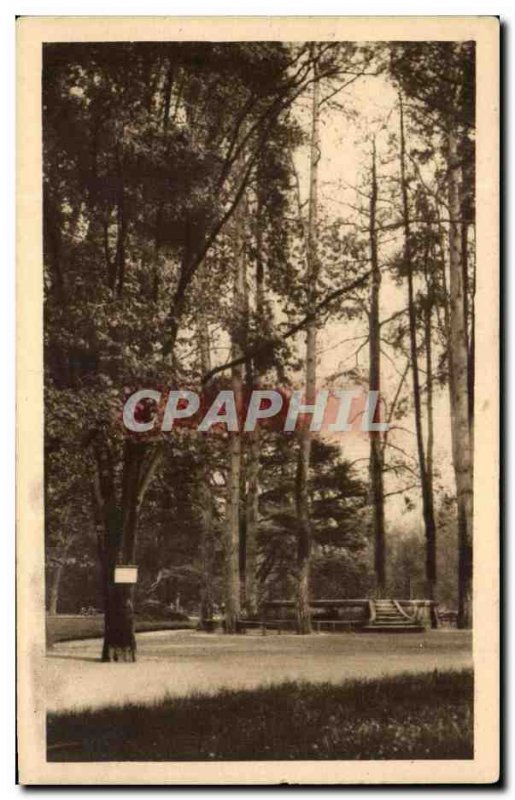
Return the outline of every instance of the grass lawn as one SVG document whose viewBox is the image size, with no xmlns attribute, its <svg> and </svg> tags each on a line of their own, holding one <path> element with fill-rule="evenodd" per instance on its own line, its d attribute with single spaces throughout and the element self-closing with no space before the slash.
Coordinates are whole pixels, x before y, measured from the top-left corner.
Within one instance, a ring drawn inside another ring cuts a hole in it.
<svg viewBox="0 0 515 800">
<path fill-rule="evenodd" d="M 47 722 L 48 761 L 131 761 L 305 759 L 469 759 L 473 757 L 473 675 L 471 670 L 421 675 L 404 675 L 376 680 L 344 682 L 338 685 L 288 682 L 254 690 L 223 691 L 215 695 L 194 695 L 182 698 L 169 698 L 154 705 L 129 705 L 75 713 L 49 714 Z"/>
<path fill-rule="evenodd" d="M 46 620 L 47 630 L 47 644 L 51 645 L 57 642 L 102 637 L 104 633 L 104 619 L 103 614 L 97 615 L 65 615 L 47 616 Z M 194 628 L 196 623 L 188 621 L 145 620 L 136 618 L 135 625 L 136 632 L 187 629 Z"/>
</svg>

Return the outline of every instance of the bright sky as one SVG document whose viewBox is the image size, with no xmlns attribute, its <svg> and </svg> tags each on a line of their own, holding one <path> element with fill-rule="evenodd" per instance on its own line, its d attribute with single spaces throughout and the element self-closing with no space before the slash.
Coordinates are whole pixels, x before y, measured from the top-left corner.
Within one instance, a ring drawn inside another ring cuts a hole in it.
<svg viewBox="0 0 515 800">
<path fill-rule="evenodd" d="M 370 164 L 371 154 L 369 137 L 372 132 L 376 134 L 378 166 L 379 198 L 387 196 L 386 179 L 398 172 L 398 161 L 382 164 L 387 152 L 388 135 L 398 133 L 399 121 L 396 90 L 384 76 L 370 76 L 361 78 L 336 97 L 344 110 L 334 109 L 324 105 L 320 123 L 321 157 L 319 165 L 319 217 L 325 215 L 354 222 L 360 219 L 355 208 L 366 203 L 354 188 L 362 186 Z M 344 378 L 328 382 L 329 376 L 355 366 L 359 367 L 364 377 L 368 375 L 368 348 L 365 344 L 356 358 L 356 350 L 366 339 L 367 325 L 364 318 L 351 320 L 329 321 L 318 333 L 317 375 L 320 387 L 351 389 L 353 385 Z M 434 386 L 435 462 L 435 489 L 441 487 L 451 492 L 456 491 L 452 466 L 448 391 Z M 387 498 L 385 511 L 389 531 L 422 529 L 420 491 L 412 488 L 408 493 L 415 506 L 413 512 L 406 512 L 402 493 Z M 386 345 L 382 361 L 382 392 L 389 403 L 393 397 L 407 360 Z M 382 279 L 380 316 L 384 320 L 407 305 L 407 287 L 397 287 L 385 271 Z M 392 433 L 388 439 L 404 451 L 412 468 L 417 469 L 417 458 L 413 411 L 408 411 L 406 417 L 398 422 L 402 429 Z M 369 441 L 367 436 L 339 434 L 343 452 L 350 461 L 357 461 L 356 467 L 366 479 L 368 469 Z M 302 203 L 307 202 L 309 190 L 309 146 L 303 146 L 295 155 L 295 165 L 299 178 Z M 297 101 L 295 114 L 308 135 L 311 127 L 311 97 L 306 95 Z M 412 485 L 417 481 L 407 472 L 404 478 L 396 478 L 388 471 L 385 475 L 385 490 L 387 494 Z M 400 230 L 389 234 L 379 253 L 380 262 L 389 258 L 402 242 Z M 213 350 L 214 363 L 222 363 L 228 356 L 229 343 L 225 334 L 219 330 Z M 305 353 L 305 334 L 296 336 L 296 344 L 300 357 Z M 412 396 L 411 383 L 412 377 L 409 371 L 404 385 L 408 398 Z M 366 218 L 361 218 L 361 225 L 367 224 Z"/>
<path fill-rule="evenodd" d="M 370 163 L 370 145 L 366 135 L 377 131 L 377 149 L 378 163 L 386 153 L 387 136 L 391 131 L 398 133 L 399 119 L 396 107 L 397 95 L 394 86 L 383 76 L 363 77 L 337 96 L 339 103 L 356 115 L 324 106 L 320 127 L 321 155 L 319 166 L 319 205 L 331 216 L 340 216 L 355 222 L 359 217 L 351 207 L 361 205 L 362 199 L 353 188 L 362 184 L 365 170 Z M 368 368 L 368 349 L 365 345 L 356 359 L 355 352 L 364 339 L 348 341 L 366 332 L 366 321 L 361 320 L 330 322 L 319 332 L 317 369 L 321 384 L 325 377 L 358 364 L 366 374 Z M 452 468 L 448 390 L 444 389 L 435 391 L 435 467 L 439 474 L 434 482 L 454 492 L 454 478 Z M 409 493 L 418 508 L 412 513 L 403 515 L 404 503 L 401 494 L 387 499 L 386 512 L 388 525 L 395 527 L 421 526 L 420 493 L 416 490 Z M 386 274 L 382 281 L 380 313 L 382 320 L 406 306 L 406 287 L 396 287 Z M 382 382 L 384 395 L 391 400 L 398 385 L 398 371 L 404 368 L 406 361 L 385 345 L 385 350 L 393 359 L 393 365 L 384 355 L 382 359 Z M 416 468 L 416 447 L 413 412 L 399 423 L 407 430 L 396 431 L 391 440 L 411 456 L 410 463 Z M 350 460 L 361 458 L 359 466 L 366 472 L 369 449 L 368 439 L 354 436 L 343 439 L 343 451 Z M 306 146 L 297 154 L 296 165 L 300 177 L 302 198 L 308 198 L 309 150 Z M 299 106 L 298 117 L 307 133 L 310 129 L 310 105 L 305 98 Z M 408 475 L 403 482 L 386 474 L 385 488 L 387 493 L 414 482 Z M 390 256 L 401 240 L 398 232 L 396 239 L 389 236 L 390 242 L 380 249 L 380 260 Z M 398 169 L 396 163 L 378 167 L 379 193 L 381 198 L 381 177 Z M 405 384 L 411 397 L 411 377 L 410 371 Z M 303 353 L 304 337 L 298 336 L 298 345 Z M 386 122 L 386 129 L 380 129 Z"/>
</svg>

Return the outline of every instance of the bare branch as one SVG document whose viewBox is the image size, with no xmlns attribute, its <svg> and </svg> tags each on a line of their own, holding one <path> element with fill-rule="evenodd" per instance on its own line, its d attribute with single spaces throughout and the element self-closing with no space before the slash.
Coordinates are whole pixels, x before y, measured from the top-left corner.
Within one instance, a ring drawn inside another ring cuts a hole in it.
<svg viewBox="0 0 515 800">
<path fill-rule="evenodd" d="M 281 337 L 283 341 L 290 338 L 319 316 L 320 312 L 326 308 L 335 300 L 349 291 L 365 284 L 370 276 L 370 272 L 367 273 L 346 286 L 332 292 L 316 305 L 314 309 L 299 322 L 288 329 Z M 246 363 L 261 354 L 267 352 L 275 347 L 275 342 L 266 342 L 266 343 L 243 355 L 230 361 L 223 365 L 213 368 L 202 377 L 202 384 L 209 382 L 214 376 L 230 368 Z"/>
</svg>

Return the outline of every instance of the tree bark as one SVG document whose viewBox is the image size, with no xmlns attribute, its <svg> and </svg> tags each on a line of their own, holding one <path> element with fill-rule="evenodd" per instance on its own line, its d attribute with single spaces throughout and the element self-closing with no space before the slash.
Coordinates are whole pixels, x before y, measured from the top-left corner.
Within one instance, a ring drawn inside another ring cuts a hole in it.
<svg viewBox="0 0 515 800">
<path fill-rule="evenodd" d="M 373 142 L 370 204 L 369 211 L 369 236 L 372 274 L 371 279 L 369 323 L 369 390 L 380 392 L 381 386 L 380 322 L 379 311 L 381 276 L 378 259 L 376 222 L 377 190 L 376 147 L 374 138 Z M 376 592 L 378 597 L 384 597 L 386 589 L 385 554 L 385 520 L 384 497 L 384 455 L 379 431 L 370 431 L 370 471 L 373 512 L 374 542 L 374 563 L 376 579 Z M 379 402 L 376 406 L 374 422 L 379 422 Z"/>
<path fill-rule="evenodd" d="M 240 508 L 242 453 L 242 441 L 240 432 L 229 432 L 229 469 L 227 485 L 226 519 L 225 530 L 225 633 L 233 633 L 237 632 L 237 621 L 240 614 L 241 585 L 240 576 Z M 242 352 L 241 341 L 245 311 L 246 254 L 244 237 L 245 210 L 242 201 L 236 213 L 235 224 L 235 247 L 236 269 L 234 285 L 234 317 L 231 337 L 233 358 L 238 358 Z M 238 414 L 242 407 L 243 369 L 239 364 L 231 369 L 231 386 Z"/>
<path fill-rule="evenodd" d="M 434 300 L 434 293 L 433 280 L 429 272 L 426 251 L 425 268 L 425 275 L 427 299 L 424 316 L 424 341 L 426 356 L 426 403 L 427 425 L 426 456 L 426 469 L 428 489 L 431 500 L 431 505 L 434 510 L 434 418 L 433 395 L 433 358 L 432 335 L 432 323 Z M 430 599 L 435 599 L 437 571 L 437 540 L 438 536 L 435 522 L 435 535 L 433 539 L 426 539 L 426 575 L 429 579 L 430 575 L 435 575 L 435 584 L 428 587 Z M 438 623 L 437 616 L 432 606 L 432 623 L 435 628 Z M 433 594 L 431 597 L 431 589 L 433 589 Z"/>
<path fill-rule="evenodd" d="M 102 653 L 102 661 L 107 662 L 111 661 L 118 662 L 136 662 L 136 645 L 134 625 L 133 600 L 133 586 L 128 584 L 114 584 L 114 565 L 109 567 L 106 578 L 105 600 L 106 604 L 105 611 L 105 624 L 104 641 Z"/>
<path fill-rule="evenodd" d="M 436 527 L 434 511 L 434 504 L 431 480 L 428 475 L 424 442 L 421 394 L 418 359 L 417 324 L 417 315 L 415 298 L 413 268 L 411 248 L 411 236 L 408 187 L 405 165 L 406 164 L 404 119 L 402 97 L 400 97 L 400 152 L 401 186 L 403 213 L 404 235 L 404 263 L 407 275 L 410 348 L 411 368 L 412 374 L 417 448 L 422 495 L 422 503 L 426 542 L 426 589 L 429 599 L 434 600 L 436 587 Z"/>
<path fill-rule="evenodd" d="M 458 627 L 463 628 L 472 628 L 473 528 L 473 468 L 471 440 L 469 394 L 469 357 L 467 346 L 463 268 L 460 228 L 460 205 L 459 168 L 457 154 L 457 141 L 453 130 L 449 129 L 447 136 L 448 174 L 448 200 L 450 220 L 449 233 L 450 293 L 450 344 L 449 353 L 452 366 L 453 380 L 450 385 L 453 426 L 453 455 L 457 494 L 459 550 L 459 563 L 458 586 L 459 590 L 458 613 Z"/>
<path fill-rule="evenodd" d="M 102 661 L 136 661 L 136 655 L 133 604 L 134 586 L 130 584 L 115 584 L 115 568 L 121 564 L 135 564 L 137 528 L 141 504 L 159 462 L 161 450 L 156 446 L 153 451 L 151 444 L 126 440 L 124 447 L 124 456 L 121 500 L 117 502 L 112 455 L 108 443 L 98 437 L 94 444 L 97 469 L 95 485 L 95 495 L 97 503 L 97 515 L 102 525 L 103 535 L 99 548 L 103 576 L 105 629 L 102 656 Z"/>
<path fill-rule="evenodd" d="M 214 572 L 214 533 L 213 529 L 214 519 L 213 497 L 210 484 L 209 453 L 208 440 L 201 438 L 199 442 L 202 461 L 199 472 L 199 503 L 201 518 L 200 556 L 201 566 L 200 611 L 200 628 L 205 629 L 209 620 L 213 618 L 214 608 L 213 586 Z M 207 324 L 203 320 L 198 328 L 201 368 L 203 375 L 211 368 L 211 360 L 209 338 Z"/>
<path fill-rule="evenodd" d="M 227 503 L 225 533 L 225 569 L 226 573 L 225 598 L 225 633 L 236 633 L 237 622 L 240 612 L 240 578 L 239 559 L 240 537 L 240 488 L 241 466 L 241 438 L 238 432 L 230 432 L 229 437 L 229 472 L 227 488 Z M 241 375 L 232 374 L 232 389 L 236 396 L 241 390 Z M 236 372 L 241 370 L 235 368 Z"/>
<path fill-rule="evenodd" d="M 256 616 L 258 609 L 258 594 L 257 563 L 258 553 L 257 538 L 259 518 L 259 481 L 261 442 L 260 430 L 257 425 L 255 430 L 249 433 L 248 438 L 249 442 L 247 468 L 246 515 L 245 538 L 244 603 L 248 616 Z M 262 254 L 262 205 L 258 198 L 256 217 L 256 298 L 255 303 L 256 319 L 261 320 L 264 313 L 264 268 Z M 259 372 L 255 363 L 249 362 L 248 385 L 250 390 L 259 382 Z"/>
<path fill-rule="evenodd" d="M 461 253 L 463 280 L 464 313 L 465 327 L 465 338 L 467 349 L 468 368 L 467 372 L 468 382 L 468 400 L 471 454 L 473 454 L 474 412 L 474 382 L 475 374 L 474 370 L 475 350 L 475 316 L 474 311 L 475 289 L 475 260 L 471 281 L 469 277 L 469 226 L 468 219 L 471 214 L 470 206 L 471 206 L 470 198 L 473 192 L 470 175 L 470 165 L 463 164 L 461 170 L 461 200 L 460 204 L 461 222 Z"/>
<path fill-rule="evenodd" d="M 249 434 L 249 441 L 247 473 L 246 516 L 245 557 L 245 574 L 244 601 L 247 614 L 251 617 L 257 615 L 258 605 L 257 566 L 257 533 L 259 517 L 259 480 L 260 458 L 260 438 L 259 429 L 257 429 Z"/>
<path fill-rule="evenodd" d="M 107 563 L 106 584 L 105 634 L 102 661 L 136 661 L 136 646 L 134 624 L 133 603 L 134 587 L 130 584 L 118 584 L 114 583 L 116 566 L 120 564 L 133 564 L 135 559 L 135 547 L 138 513 L 137 494 L 144 448 L 127 440 L 124 450 L 123 481 L 121 504 L 121 525 L 119 544 L 115 551 L 111 552 Z"/>
<path fill-rule="evenodd" d="M 310 567 L 312 540 L 308 487 L 311 446 L 311 433 L 308 427 L 302 427 L 299 433 L 299 447 L 296 478 L 297 555 L 296 598 L 297 625 L 299 634 L 311 634 L 310 589 Z M 317 235 L 318 211 L 318 166 L 320 158 L 320 141 L 319 126 L 320 108 L 318 71 L 316 58 L 313 62 L 312 116 L 310 162 L 309 212 L 307 236 L 307 268 L 306 277 L 307 311 L 311 313 L 316 303 L 316 287 L 318 272 L 318 239 Z M 310 320 L 306 327 L 306 403 L 314 403 L 316 396 L 316 346 L 317 336 L 316 321 Z"/>
</svg>

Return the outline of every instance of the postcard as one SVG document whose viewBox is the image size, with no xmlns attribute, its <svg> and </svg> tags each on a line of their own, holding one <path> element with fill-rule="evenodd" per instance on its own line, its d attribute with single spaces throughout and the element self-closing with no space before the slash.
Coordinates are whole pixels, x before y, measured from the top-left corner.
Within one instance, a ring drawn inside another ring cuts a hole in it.
<svg viewBox="0 0 515 800">
<path fill-rule="evenodd" d="M 17 394 L 18 759 L 21 784 L 223 785 L 496 783 L 499 778 L 499 19 L 489 17 L 60 17 L 18 18 Z"/>
</svg>

